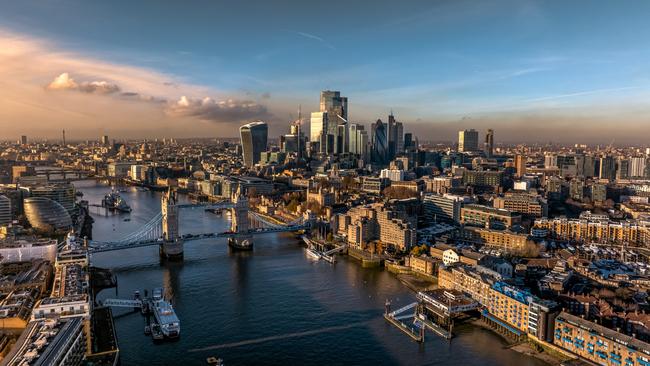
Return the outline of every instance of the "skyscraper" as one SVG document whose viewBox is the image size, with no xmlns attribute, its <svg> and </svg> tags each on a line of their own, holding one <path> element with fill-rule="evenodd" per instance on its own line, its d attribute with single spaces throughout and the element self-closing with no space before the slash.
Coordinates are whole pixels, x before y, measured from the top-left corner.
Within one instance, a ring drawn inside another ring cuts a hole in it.
<svg viewBox="0 0 650 366">
<path fill-rule="evenodd" d="M 526 174 L 526 162 L 527 158 L 523 155 L 517 154 L 515 157 L 514 161 L 516 170 L 516 174 L 519 178 Z"/>
<path fill-rule="evenodd" d="M 369 156 L 370 154 L 370 144 L 368 134 L 366 130 L 362 129 L 357 129 L 357 142 L 356 144 L 357 148 L 357 152 L 363 161 L 366 162 L 370 160 Z"/>
<path fill-rule="evenodd" d="M 614 180 L 616 177 L 616 161 L 614 157 L 607 155 L 609 156 L 604 156 L 600 158 L 599 171 L 599 178 L 602 179 Z"/>
<path fill-rule="evenodd" d="M 404 140 L 403 123 L 396 121 L 396 120 L 392 112 L 388 117 L 388 151 L 389 159 L 392 159 L 399 154 L 403 153 L 404 147 Z"/>
<path fill-rule="evenodd" d="M 478 150 L 478 131 L 473 129 L 467 130 L 459 131 L 458 138 L 458 152 L 469 152 Z"/>
<path fill-rule="evenodd" d="M 324 132 L 323 134 L 331 135 L 334 143 L 331 149 L 327 151 L 332 153 L 343 152 L 347 152 L 347 147 L 348 101 L 347 97 L 342 97 L 339 91 L 328 91 L 321 91 L 320 102 L 320 112 L 327 112 L 327 125 L 322 127 Z M 330 141 L 330 137 L 326 137 L 324 141 Z M 345 128 L 339 128 L 340 125 L 345 125 Z"/>
<path fill-rule="evenodd" d="M 104 146 L 109 146 L 110 142 L 109 144 L 109 137 L 107 135 L 103 135 L 101 138 L 101 144 Z"/>
<path fill-rule="evenodd" d="M 371 158 L 373 163 L 382 164 L 386 164 L 388 161 L 389 152 L 388 147 L 387 132 L 387 126 L 379 119 L 372 126 L 372 156 Z"/>
<path fill-rule="evenodd" d="M 357 135 L 357 131 L 363 129 L 363 126 L 355 123 L 351 123 L 348 127 L 349 137 L 348 141 L 349 143 L 349 152 L 355 154 L 359 154 L 359 151 L 357 145 L 357 140 L 358 142 Z"/>
<path fill-rule="evenodd" d="M 492 129 L 488 129 L 487 132 L 485 139 L 484 146 L 484 150 L 486 157 L 490 158 L 493 156 L 494 140 L 494 132 Z"/>
<path fill-rule="evenodd" d="M 321 138 L 321 134 L 327 134 L 328 116 L 328 112 L 312 112 L 310 122 L 310 142 L 319 142 Z"/>
<path fill-rule="evenodd" d="M 27 143 L 27 136 L 24 135 L 22 136 L 21 137 L 20 143 L 23 145 L 26 145 Z"/>
<path fill-rule="evenodd" d="M 404 136 L 404 150 L 407 152 L 411 150 L 414 146 L 413 137 L 412 133 L 405 133 Z"/>
<path fill-rule="evenodd" d="M 241 144 L 243 149 L 243 157 L 244 163 L 247 167 L 251 167 L 260 161 L 261 152 L 266 150 L 268 134 L 268 126 L 265 122 L 257 121 L 244 125 L 240 127 Z"/>
</svg>

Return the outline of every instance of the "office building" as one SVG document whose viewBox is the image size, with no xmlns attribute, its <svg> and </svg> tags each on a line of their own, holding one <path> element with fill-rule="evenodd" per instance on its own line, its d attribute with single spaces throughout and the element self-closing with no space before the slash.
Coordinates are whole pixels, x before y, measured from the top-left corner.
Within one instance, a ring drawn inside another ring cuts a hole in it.
<svg viewBox="0 0 650 366">
<path fill-rule="evenodd" d="M 332 153 L 339 152 L 343 153 L 347 151 L 347 133 L 342 133 L 341 129 L 338 125 L 346 125 L 343 130 L 347 129 L 348 119 L 348 101 L 347 97 L 342 97 L 339 91 L 331 91 L 327 90 L 321 92 L 320 99 L 320 112 L 327 113 L 327 117 L 328 119 L 326 125 L 322 126 L 325 141 L 333 140 L 331 151 L 327 151 Z M 333 137 L 325 136 L 327 135 L 331 135 Z"/>
<path fill-rule="evenodd" d="M 612 156 L 604 156 L 600 158 L 599 171 L 599 178 L 601 179 L 614 180 L 616 177 L 616 159 Z"/>
<path fill-rule="evenodd" d="M 645 178 L 646 176 L 645 171 L 646 173 L 646 157 L 640 156 L 630 158 L 630 178 Z"/>
<path fill-rule="evenodd" d="M 461 223 L 465 225 L 490 228 L 502 229 L 506 228 L 508 229 L 521 224 L 521 215 L 512 212 L 507 210 L 474 204 L 464 205 L 461 209 Z"/>
<path fill-rule="evenodd" d="M 31 226 L 39 230 L 48 231 L 69 230 L 72 226 L 72 221 L 69 213 L 61 204 L 48 198 L 42 197 L 32 197 L 24 199 L 24 212 Z"/>
<path fill-rule="evenodd" d="M 328 116 L 327 112 L 312 112 L 310 122 L 310 141 L 318 143 L 321 139 L 321 135 L 327 134 Z"/>
<path fill-rule="evenodd" d="M 12 366 L 33 365 L 64 366 L 75 366 L 83 364 L 87 341 L 84 331 L 84 321 L 81 317 L 31 321 L 16 342 L 11 351 L 2 361 L 2 365 Z"/>
<path fill-rule="evenodd" d="M 525 176 L 526 172 L 526 164 L 527 160 L 526 156 L 519 154 L 515 156 L 514 163 L 516 171 L 516 175 L 519 177 Z"/>
<path fill-rule="evenodd" d="M 400 181 L 404 180 L 404 170 L 398 169 L 382 169 L 380 172 L 380 178 L 386 178 L 390 180 L 391 181 Z"/>
<path fill-rule="evenodd" d="M 4 226 L 9 225 L 12 221 L 12 211 L 11 200 L 7 197 L 3 195 L 0 195 L 0 226 Z"/>
<path fill-rule="evenodd" d="M 390 160 L 394 159 L 396 155 L 402 154 L 404 150 L 404 140 L 403 123 L 396 121 L 394 115 L 391 113 L 388 117 L 388 152 Z"/>
<path fill-rule="evenodd" d="M 423 199 L 423 206 L 424 214 L 427 223 L 440 222 L 447 222 L 460 223 L 460 218 L 461 208 L 464 203 L 470 203 L 470 197 L 459 196 L 447 194 L 442 195 L 436 194 L 426 194 Z"/>
<path fill-rule="evenodd" d="M 493 156 L 494 144 L 494 132 L 492 129 L 488 129 L 485 138 L 484 146 L 484 150 L 486 157 L 490 158 Z"/>
<path fill-rule="evenodd" d="M 243 157 L 244 163 L 247 167 L 251 167 L 260 161 L 261 152 L 265 151 L 267 146 L 268 130 L 268 126 L 265 122 L 257 121 L 244 125 L 240 127 L 241 144 L 243 149 Z"/>
<path fill-rule="evenodd" d="M 548 205 L 546 201 L 540 197 L 534 195 L 524 194 L 513 194 L 509 193 L 504 197 L 496 197 L 493 201 L 493 205 L 495 208 L 504 209 L 531 217 L 539 218 L 547 216 L 548 210 Z"/>
<path fill-rule="evenodd" d="M 71 216 L 75 211 L 75 189 L 73 185 L 69 183 L 62 183 L 58 184 L 37 185 L 32 187 L 26 187 L 31 197 L 44 197 L 59 203 Z"/>
<path fill-rule="evenodd" d="M 109 140 L 109 136 L 107 135 L 103 135 L 101 138 L 101 144 L 104 146 L 109 146 L 110 144 Z"/>
<path fill-rule="evenodd" d="M 22 134 L 20 141 L 21 145 L 27 145 L 27 136 L 23 135 Z"/>
<path fill-rule="evenodd" d="M 387 135 L 387 125 L 383 123 L 379 118 L 372 126 L 372 154 L 371 158 L 373 163 L 383 165 L 388 163 L 389 159 L 389 155 Z"/>
<path fill-rule="evenodd" d="M 473 129 L 467 130 L 459 131 L 458 136 L 458 152 L 471 152 L 478 151 L 478 131 Z"/>
</svg>

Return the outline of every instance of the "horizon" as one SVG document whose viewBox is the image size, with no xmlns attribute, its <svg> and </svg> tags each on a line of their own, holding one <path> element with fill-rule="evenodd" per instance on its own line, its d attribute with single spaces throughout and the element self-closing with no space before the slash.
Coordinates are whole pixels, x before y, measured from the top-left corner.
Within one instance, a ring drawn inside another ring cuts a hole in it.
<svg viewBox="0 0 650 366">
<path fill-rule="evenodd" d="M 400 5 L 377 1 L 374 16 L 367 16 L 364 4 L 341 4 L 342 15 L 328 24 L 316 24 L 310 17 L 323 11 L 324 4 L 268 4 L 264 2 L 216 4 L 196 1 L 187 6 L 166 2 L 132 4 L 119 1 L 110 6 L 73 0 L 60 3 L 21 2 L 7 3 L 0 19 L 0 77 L 0 123 L 7 135 L 57 139 L 64 128 L 72 139 L 83 140 L 105 134 L 121 138 L 144 138 L 157 131 L 158 137 L 237 136 L 237 126 L 258 119 L 269 123 L 271 137 L 285 133 L 301 105 L 304 117 L 317 110 L 320 90 L 337 90 L 350 99 L 349 121 L 367 125 L 393 111 L 407 131 L 434 141 L 453 141 L 458 129 L 495 130 L 497 141 L 608 144 L 613 139 L 625 144 L 643 144 L 650 107 L 646 104 L 650 96 L 650 47 L 643 46 L 650 33 L 642 8 L 650 11 L 650 3 L 632 0 L 619 4 L 596 4 L 580 1 L 560 6 L 537 1 L 502 0 L 478 6 L 469 1 L 412 2 Z M 258 15 L 270 6 L 275 17 L 271 19 Z M 577 17 L 587 5 L 592 13 L 589 18 Z M 261 12 L 249 13 L 251 4 Z M 153 7 L 157 16 L 146 16 Z"/>
</svg>

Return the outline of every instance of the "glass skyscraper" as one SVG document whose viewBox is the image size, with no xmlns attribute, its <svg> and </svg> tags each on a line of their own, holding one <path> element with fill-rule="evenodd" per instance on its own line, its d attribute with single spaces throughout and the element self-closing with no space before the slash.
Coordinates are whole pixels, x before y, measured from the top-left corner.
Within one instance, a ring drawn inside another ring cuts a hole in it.
<svg viewBox="0 0 650 366">
<path fill-rule="evenodd" d="M 240 127 L 240 132 L 244 163 L 247 167 L 251 167 L 260 161 L 261 153 L 266 150 L 267 146 L 268 130 L 268 126 L 265 122 L 257 121 L 244 125 Z"/>
<path fill-rule="evenodd" d="M 372 162 L 379 164 L 385 164 L 388 162 L 388 158 L 389 150 L 388 151 L 387 126 L 379 119 L 372 126 Z"/>
<path fill-rule="evenodd" d="M 463 152 L 478 151 L 478 131 L 473 129 L 467 130 L 459 131 L 458 146 L 458 151 Z"/>
</svg>

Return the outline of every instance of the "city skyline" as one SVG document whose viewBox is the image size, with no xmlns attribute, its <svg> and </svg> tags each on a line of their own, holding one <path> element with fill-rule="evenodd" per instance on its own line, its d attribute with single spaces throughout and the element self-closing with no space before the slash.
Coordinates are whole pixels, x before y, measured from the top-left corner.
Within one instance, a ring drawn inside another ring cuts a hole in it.
<svg viewBox="0 0 650 366">
<path fill-rule="evenodd" d="M 88 139 L 105 134 L 117 137 L 148 137 L 156 130 L 160 137 L 236 137 L 239 125 L 256 120 L 268 121 L 270 136 L 278 136 L 296 116 L 299 104 L 306 111 L 318 111 L 318 93 L 322 90 L 339 90 L 349 98 L 349 121 L 369 126 L 378 118 L 385 119 L 391 110 L 416 135 L 435 141 L 453 141 L 459 129 L 495 130 L 497 141 L 611 143 L 640 143 L 645 126 L 650 72 L 646 63 L 650 50 L 642 46 L 650 31 L 643 15 L 649 4 L 631 1 L 613 5 L 580 2 L 559 6 L 536 1 L 501 1 L 478 5 L 463 1 L 415 2 L 398 7 L 388 2 L 375 3 L 376 16 L 385 21 L 365 16 L 363 4 L 345 4 L 345 13 L 334 22 L 319 26 L 309 19 L 325 9 L 320 4 L 273 4 L 273 20 L 247 13 L 246 6 L 231 4 L 225 6 L 197 3 L 180 8 L 170 3 L 155 3 L 158 18 L 144 15 L 154 6 L 121 3 L 108 7 L 75 1 L 45 4 L 30 2 L 8 3 L 0 17 L 0 43 L 6 46 L 0 52 L 0 122 L 11 140 L 23 135 L 58 139 L 65 128 L 68 140 Z M 588 3 L 592 17 L 577 17 Z M 252 4 L 262 14 L 269 4 L 259 2 Z M 552 132 L 560 127 L 566 132 L 560 138 Z M 104 27 L 96 27 L 107 19 L 111 21 Z M 250 19 L 244 26 L 237 19 Z"/>
</svg>

